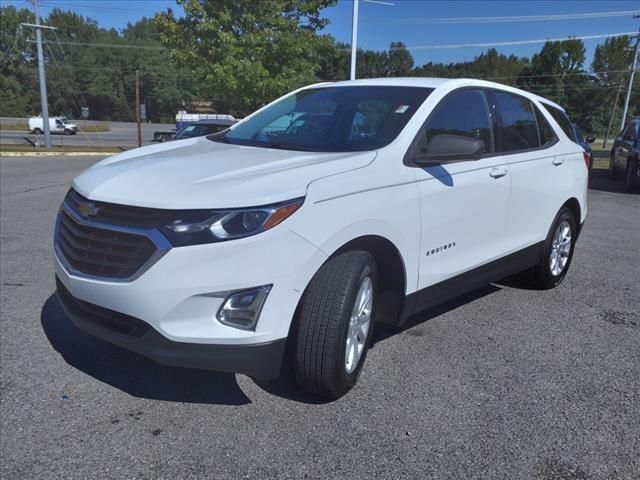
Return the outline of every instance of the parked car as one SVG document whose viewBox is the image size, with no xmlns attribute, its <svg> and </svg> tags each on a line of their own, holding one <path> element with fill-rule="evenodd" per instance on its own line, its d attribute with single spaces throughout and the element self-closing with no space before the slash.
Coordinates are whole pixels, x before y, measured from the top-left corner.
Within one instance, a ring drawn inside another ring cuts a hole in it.
<svg viewBox="0 0 640 480">
<path fill-rule="evenodd" d="M 561 106 L 530 93 L 490 82 L 469 79 L 389 78 L 311 85 L 284 96 L 219 134 L 130 150 L 101 161 L 75 179 L 59 211 L 54 242 L 57 295 L 70 317 L 84 331 L 168 365 L 242 373 L 267 380 L 278 376 L 283 365 L 292 368 L 299 384 L 308 391 L 330 398 L 338 398 L 354 386 L 363 367 L 375 322 L 399 328 L 410 316 L 496 280 L 528 270 L 533 286 L 545 289 L 558 286 L 566 276 L 587 211 L 587 167 L 583 151 L 557 122 L 571 125 Z M 320 112 L 330 120 L 317 121 Z"/>
<path fill-rule="evenodd" d="M 50 132 L 67 135 L 72 135 L 77 133 L 77 125 L 72 123 L 65 117 L 49 117 L 49 124 Z M 32 117 L 28 119 L 28 125 L 29 131 L 35 134 L 41 134 L 44 132 L 43 119 L 42 117 Z"/>
<path fill-rule="evenodd" d="M 595 141 L 595 137 L 592 136 L 584 137 L 581 130 L 578 125 L 574 123 L 573 125 L 575 133 L 577 143 L 582 146 L 585 151 L 589 157 L 589 163 L 588 167 L 589 171 L 589 178 L 591 178 L 592 169 L 594 160 L 593 151 L 590 145 Z"/>
<path fill-rule="evenodd" d="M 625 183 L 625 187 L 627 191 L 637 191 L 640 187 L 640 117 L 637 117 L 629 123 L 615 139 L 610 155 L 609 176 L 613 179 L 623 174 Z"/>
<path fill-rule="evenodd" d="M 189 113 L 181 109 L 175 116 L 175 128 L 168 130 L 160 130 L 154 131 L 152 142 L 165 142 L 174 139 L 175 135 L 187 126 L 200 121 L 207 120 L 216 120 L 221 122 L 220 125 L 230 125 L 229 121 L 234 123 L 237 121 L 232 115 L 228 114 L 193 113 Z"/>
<path fill-rule="evenodd" d="M 237 122 L 234 120 L 200 120 L 200 121 L 189 123 L 173 137 L 173 140 L 180 140 L 188 138 L 203 136 L 222 131 L 229 128 L 229 127 Z"/>
</svg>

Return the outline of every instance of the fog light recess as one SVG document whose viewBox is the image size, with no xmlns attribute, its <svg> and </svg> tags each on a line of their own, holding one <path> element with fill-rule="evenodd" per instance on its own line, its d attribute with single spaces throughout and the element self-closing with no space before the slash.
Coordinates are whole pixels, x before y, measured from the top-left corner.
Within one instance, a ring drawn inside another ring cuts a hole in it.
<svg viewBox="0 0 640 480">
<path fill-rule="evenodd" d="M 263 306 L 272 287 L 272 284 L 244 290 L 231 292 L 225 299 L 222 305 L 216 315 L 217 320 L 225 325 L 244 330 L 255 330 L 256 325 Z"/>
</svg>

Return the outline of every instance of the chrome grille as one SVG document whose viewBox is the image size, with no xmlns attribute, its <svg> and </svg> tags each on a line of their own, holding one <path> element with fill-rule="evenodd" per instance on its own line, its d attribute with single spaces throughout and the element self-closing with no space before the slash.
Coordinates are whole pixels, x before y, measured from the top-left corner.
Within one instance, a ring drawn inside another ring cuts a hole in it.
<svg viewBox="0 0 640 480">
<path fill-rule="evenodd" d="M 156 245 L 146 236 L 82 224 L 66 211 L 62 209 L 59 215 L 56 238 L 56 245 L 60 253 L 72 269 L 83 274 L 102 277 L 110 277 L 124 279 L 133 275 L 153 256 L 157 249 Z"/>
</svg>

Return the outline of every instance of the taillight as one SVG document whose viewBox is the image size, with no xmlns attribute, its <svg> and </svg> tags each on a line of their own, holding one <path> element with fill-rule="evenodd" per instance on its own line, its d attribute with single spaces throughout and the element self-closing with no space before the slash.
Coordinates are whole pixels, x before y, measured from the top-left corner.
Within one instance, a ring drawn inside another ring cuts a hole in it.
<svg viewBox="0 0 640 480">
<path fill-rule="evenodd" d="M 587 169 L 589 169 L 590 168 L 591 158 L 589 153 L 585 151 L 584 153 L 583 151 L 583 156 Z"/>
</svg>

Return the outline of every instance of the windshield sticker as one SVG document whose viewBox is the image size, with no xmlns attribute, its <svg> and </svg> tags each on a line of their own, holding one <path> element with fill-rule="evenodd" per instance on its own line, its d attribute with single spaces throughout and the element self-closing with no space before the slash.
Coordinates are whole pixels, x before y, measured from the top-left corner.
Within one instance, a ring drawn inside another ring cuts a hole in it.
<svg viewBox="0 0 640 480">
<path fill-rule="evenodd" d="M 395 111 L 395 113 L 403 114 L 404 113 L 409 109 L 409 105 L 400 105 Z"/>
</svg>

